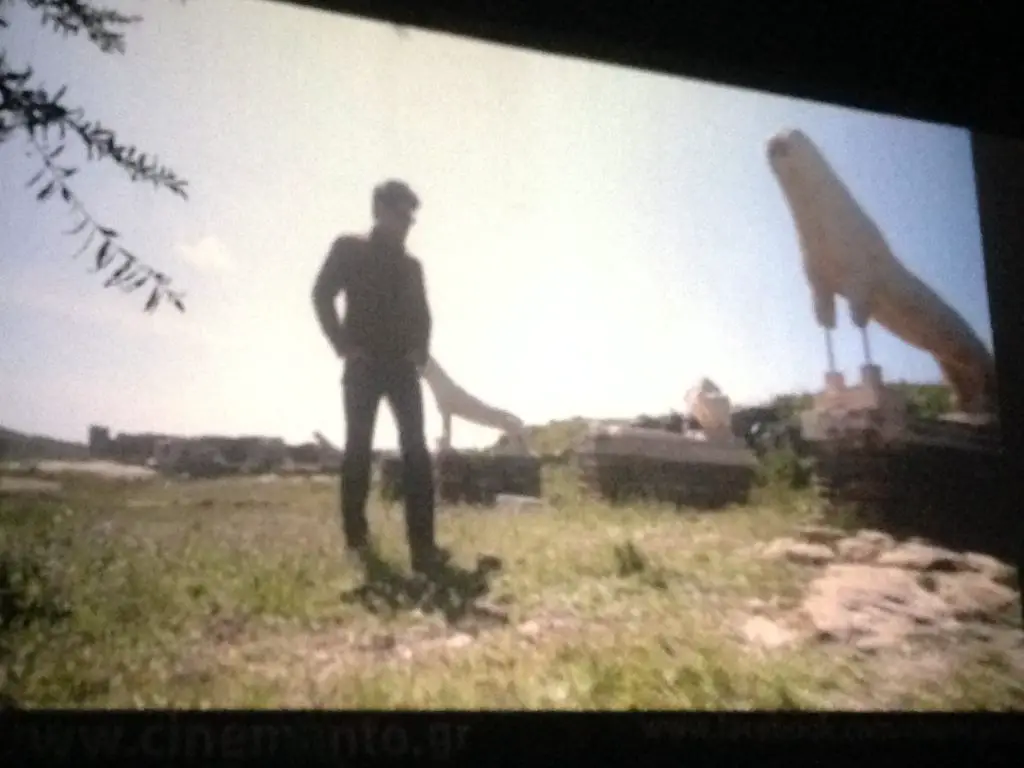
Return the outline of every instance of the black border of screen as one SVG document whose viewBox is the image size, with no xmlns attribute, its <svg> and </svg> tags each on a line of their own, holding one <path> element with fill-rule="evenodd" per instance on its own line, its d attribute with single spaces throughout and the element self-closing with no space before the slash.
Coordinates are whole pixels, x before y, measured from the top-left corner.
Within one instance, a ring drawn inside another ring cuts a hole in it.
<svg viewBox="0 0 1024 768">
<path fill-rule="evenodd" d="M 572 55 L 972 129 L 1006 447 L 1010 456 L 1021 455 L 1021 431 L 1007 427 L 1024 422 L 1016 395 L 1024 385 L 1013 343 L 1024 330 L 1024 318 L 1014 294 L 1024 255 L 1024 228 L 1016 214 L 1024 209 L 1024 118 L 1019 37 L 1003 33 L 1012 28 L 1008 2 L 1003 13 L 991 4 L 869 0 L 851 4 L 725 0 L 696 4 L 610 0 L 555 2 L 443 0 L 289 0 L 293 4 L 474 37 L 500 43 Z M 644 764 L 663 757 L 676 765 L 700 758 L 732 762 L 800 759 L 800 744 L 831 761 L 863 761 L 872 750 L 931 750 L 957 762 L 1010 762 L 1021 739 L 1020 718 L 1012 715 L 680 714 L 260 713 L 35 713 L 6 711 L 0 718 L 0 752 L 6 764 L 107 763 L 127 757 L 131 763 L 296 760 L 304 764 L 352 764 L 421 761 L 451 764 L 518 765 L 579 759 L 620 764 Z M 331 730 L 363 736 L 346 740 L 339 753 L 327 747 Z M 259 745 L 254 739 L 260 727 L 287 735 Z M 406 743 L 407 752 L 389 751 L 383 740 L 388 733 L 393 748 Z M 1024 543 L 1021 526 L 1005 533 Z M 1012 501 L 1016 487 L 1000 489 Z"/>
</svg>

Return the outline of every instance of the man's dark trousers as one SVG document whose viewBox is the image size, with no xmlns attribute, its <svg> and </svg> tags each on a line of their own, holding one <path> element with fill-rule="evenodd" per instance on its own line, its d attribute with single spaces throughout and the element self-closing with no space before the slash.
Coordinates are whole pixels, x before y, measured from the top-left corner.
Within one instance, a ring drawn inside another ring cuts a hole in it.
<svg viewBox="0 0 1024 768">
<path fill-rule="evenodd" d="M 358 358 L 346 360 L 342 383 L 347 436 L 342 469 L 342 518 L 347 546 L 358 547 L 367 543 L 368 529 L 366 507 L 371 477 L 373 436 L 381 397 L 388 399 L 397 424 L 403 464 L 406 522 L 409 546 L 414 559 L 419 555 L 429 555 L 435 546 L 434 529 L 434 487 L 431 457 L 425 439 L 423 398 L 419 373 L 413 362 Z"/>
</svg>

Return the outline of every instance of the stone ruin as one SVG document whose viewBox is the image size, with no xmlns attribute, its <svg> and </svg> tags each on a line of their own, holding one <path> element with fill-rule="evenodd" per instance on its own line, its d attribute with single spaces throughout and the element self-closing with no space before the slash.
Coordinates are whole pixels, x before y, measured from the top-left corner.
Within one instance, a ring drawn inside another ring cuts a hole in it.
<svg viewBox="0 0 1024 768">
<path fill-rule="evenodd" d="M 430 359 L 422 373 L 436 400 L 443 418 L 444 430 L 437 452 L 438 487 L 443 499 L 451 503 L 493 504 L 500 493 L 534 497 L 540 495 L 541 460 L 528 449 L 521 420 L 506 411 L 487 405 L 456 384 L 434 359 Z M 189 438 L 158 434 L 120 434 L 112 438 L 108 427 L 92 426 L 89 431 L 89 451 L 92 458 L 107 459 L 151 467 L 167 474 L 196 478 L 210 478 L 236 474 L 288 474 L 337 473 L 343 453 L 319 432 L 314 432 L 314 442 L 291 447 L 278 438 L 209 436 Z M 452 419 L 456 416 L 477 424 L 502 430 L 504 438 L 500 447 L 487 451 L 458 451 L 451 447 Z M 381 467 L 382 494 L 389 499 L 402 496 L 401 458 L 393 453 L 374 454 Z"/>
<path fill-rule="evenodd" d="M 116 461 L 127 464 L 150 467 L 166 474 L 194 478 L 211 478 L 231 475 L 290 474 L 305 474 L 337 471 L 340 460 L 317 441 L 291 447 L 281 438 L 261 437 L 229 437 L 219 436 L 181 437 L 159 434 L 119 434 L 112 438 L 108 427 L 92 426 L 89 430 L 89 458 Z"/>
<path fill-rule="evenodd" d="M 328 467 L 332 467 L 340 471 L 343 455 L 342 451 L 332 444 L 320 431 L 314 432 L 315 443 L 311 448 L 315 449 L 315 454 L 311 452 L 309 458 L 311 463 L 315 462 L 323 469 Z"/>
<path fill-rule="evenodd" d="M 950 546 L 968 546 L 1010 557 L 1015 537 L 1007 533 L 1020 523 L 1014 521 L 1015 512 L 1000 500 L 1005 468 L 998 428 L 994 423 L 964 423 L 953 418 L 923 419 L 909 417 L 905 402 L 894 389 L 885 386 L 878 365 L 863 365 L 860 385 L 847 387 L 839 374 L 832 373 L 811 409 L 802 414 L 802 429 L 819 490 L 830 504 L 852 508 L 896 533 L 923 533 Z"/>
<path fill-rule="evenodd" d="M 421 373 L 434 397 L 442 417 L 443 430 L 437 446 L 434 463 L 438 496 L 446 504 L 464 503 L 485 506 L 494 505 L 501 494 L 535 498 L 541 495 L 541 459 L 530 450 L 525 437 L 525 426 L 522 420 L 507 412 L 484 403 L 457 384 L 434 359 L 430 358 Z M 455 416 L 475 424 L 501 430 L 504 437 L 494 449 L 483 451 L 455 450 L 452 446 L 452 423 Z M 393 501 L 403 497 L 403 464 L 400 455 L 391 452 L 380 461 L 380 489 L 383 498 Z"/>
<path fill-rule="evenodd" d="M 678 418 L 678 431 L 655 427 L 594 423 L 575 453 L 585 487 L 613 502 L 646 499 L 702 508 L 714 508 L 746 501 L 754 481 L 757 461 L 753 453 L 732 433 L 731 402 L 710 380 L 704 379 L 684 396 L 690 416 Z"/>
<path fill-rule="evenodd" d="M 276 438 L 245 437 L 241 438 L 205 437 L 192 439 L 178 438 L 166 438 L 157 442 L 150 465 L 164 472 L 196 478 L 211 478 L 235 474 L 258 475 L 280 472 L 290 462 L 289 449 L 283 440 Z"/>
<path fill-rule="evenodd" d="M 141 466 L 148 465 L 156 452 L 158 444 L 171 438 L 166 435 L 151 433 L 130 434 L 122 433 L 112 436 L 109 428 L 95 425 L 89 428 L 88 437 L 88 445 L 89 455 L 91 459 L 116 461 L 120 463 Z"/>
<path fill-rule="evenodd" d="M 480 506 L 493 506 L 502 494 L 534 498 L 540 497 L 542 491 L 538 460 L 532 456 L 499 455 L 483 451 L 446 451 L 435 454 L 435 480 L 438 497 L 446 504 L 468 504 Z M 381 496 L 390 501 L 403 499 L 402 463 L 400 457 L 386 457 L 381 465 Z"/>
<path fill-rule="evenodd" d="M 815 457 L 823 491 L 830 500 L 877 504 L 912 503 L 926 507 L 957 505 L 976 499 L 979 488 L 996 486 L 1000 477 L 1001 457 L 998 427 L 993 423 L 963 423 L 954 417 L 936 420 L 910 418 L 904 398 L 884 384 L 879 365 L 863 365 L 860 385 L 847 387 L 840 373 L 829 372 L 824 390 L 815 399 L 813 407 L 802 414 L 802 433 Z"/>
</svg>

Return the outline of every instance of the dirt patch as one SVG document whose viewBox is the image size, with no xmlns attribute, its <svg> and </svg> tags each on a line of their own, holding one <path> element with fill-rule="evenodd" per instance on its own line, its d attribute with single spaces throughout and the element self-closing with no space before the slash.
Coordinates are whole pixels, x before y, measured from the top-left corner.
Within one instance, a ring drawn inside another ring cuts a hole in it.
<svg viewBox="0 0 1024 768">
<path fill-rule="evenodd" d="M 520 645 L 526 649 L 551 643 L 562 643 L 575 636 L 589 639 L 621 623 L 627 616 L 604 616 L 600 621 L 586 620 L 568 609 L 552 608 L 513 624 L 499 607 L 480 606 L 456 624 L 447 624 L 436 617 L 414 614 L 411 622 L 398 626 L 383 625 L 373 629 L 354 629 L 338 624 L 305 631 L 266 632 L 254 633 L 241 630 L 236 624 L 226 627 L 219 623 L 196 648 L 189 666 L 192 674 L 216 674 L 232 668 L 244 667 L 246 671 L 270 680 L 285 681 L 295 677 L 323 682 L 369 665 L 386 664 L 405 664 L 431 657 L 462 653 L 483 643 Z"/>
</svg>

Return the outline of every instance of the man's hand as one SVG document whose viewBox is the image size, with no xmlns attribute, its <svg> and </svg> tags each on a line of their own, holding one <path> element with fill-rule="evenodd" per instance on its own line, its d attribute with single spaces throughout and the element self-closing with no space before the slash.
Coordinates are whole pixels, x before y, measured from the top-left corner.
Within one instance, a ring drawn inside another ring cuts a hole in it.
<svg viewBox="0 0 1024 768">
<path fill-rule="evenodd" d="M 346 334 L 345 330 L 338 316 L 335 301 L 339 294 L 347 289 L 349 278 L 352 244 L 345 238 L 338 238 L 333 245 L 315 280 L 311 297 L 317 319 L 321 329 L 338 355 L 342 356 Z"/>
<path fill-rule="evenodd" d="M 360 347 L 352 343 L 348 334 L 343 327 L 339 324 L 329 336 L 330 343 L 338 358 L 342 360 L 358 360 L 366 357 L 365 351 Z"/>
<path fill-rule="evenodd" d="M 415 351 L 410 353 L 406 356 L 406 360 L 414 364 L 418 370 L 422 371 L 426 366 L 429 355 L 421 351 Z"/>
</svg>

